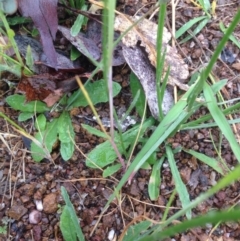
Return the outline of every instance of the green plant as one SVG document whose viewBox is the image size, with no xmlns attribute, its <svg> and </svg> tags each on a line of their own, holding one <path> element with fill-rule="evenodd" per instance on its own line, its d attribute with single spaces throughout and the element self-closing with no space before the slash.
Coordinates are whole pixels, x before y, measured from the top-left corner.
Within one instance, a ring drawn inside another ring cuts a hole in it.
<svg viewBox="0 0 240 241">
<path fill-rule="evenodd" d="M 57 106 L 60 116 L 51 120 L 47 120 L 44 114 L 45 112 L 54 110 L 52 108 L 48 108 L 45 103 L 38 101 L 33 101 L 26 103 L 25 97 L 22 95 L 18 95 L 18 94 L 7 97 L 6 101 L 13 109 L 21 111 L 18 120 L 20 121 L 24 121 L 33 117 L 35 117 L 35 127 L 37 131 L 35 138 L 38 142 L 36 143 L 32 142 L 31 147 L 31 151 L 33 159 L 38 162 L 45 158 L 49 158 L 54 144 L 55 144 L 58 139 L 60 142 L 60 151 L 61 155 L 64 160 L 68 160 L 72 157 L 74 150 L 74 139 L 75 135 L 72 124 L 71 118 L 69 113 L 71 109 L 81 106 L 86 107 L 88 103 L 80 90 L 77 91 L 68 98 L 65 96 L 61 99 Z M 93 104 L 95 104 L 108 101 L 108 97 L 105 88 L 105 84 L 103 80 L 100 80 L 93 83 L 89 83 L 86 87 L 86 91 L 88 92 Z M 118 83 L 113 83 L 113 95 L 116 96 L 120 92 L 121 88 Z"/>
<path fill-rule="evenodd" d="M 5 234 L 3 235 L 7 234 L 7 225 L 2 225 L 4 226 L 0 226 L 0 234 Z"/>
<path fill-rule="evenodd" d="M 63 235 L 65 241 L 77 241 L 75 240 L 83 241 L 85 240 L 84 236 L 80 227 L 79 221 L 77 216 L 76 215 L 74 208 L 70 200 L 66 190 L 64 187 L 61 187 L 61 192 L 63 197 L 66 204 L 63 208 L 60 218 L 60 228 Z"/>
<path fill-rule="evenodd" d="M 23 73 L 27 75 L 31 75 L 32 73 L 30 69 L 25 65 L 24 64 L 22 59 L 14 37 L 15 35 L 14 31 L 10 28 L 9 24 L 5 16 L 1 10 L 0 11 L 0 18 L 2 22 L 5 29 L 5 32 L 1 27 L 0 29 L 0 33 L 3 35 L 8 37 L 9 43 L 4 46 L 1 47 L 0 56 L 1 56 L 0 73 L 4 71 L 7 71 L 12 73 L 20 77 L 23 69 Z M 17 60 L 8 56 L 5 52 L 11 47 L 12 47 L 16 55 Z"/>
<path fill-rule="evenodd" d="M 206 116 L 201 119 L 213 118 L 216 124 L 229 142 L 233 152 L 239 161 L 240 149 L 233 134 L 228 122 L 223 113 L 230 111 L 230 107 L 224 110 L 220 109 L 216 100 L 214 90 L 210 86 L 206 81 L 217 58 L 232 32 L 239 21 L 240 10 L 236 15 L 216 50 L 207 68 L 202 71 L 194 86 L 193 84 L 184 96 L 180 99 L 163 119 L 132 162 L 116 188 L 116 193 L 118 193 L 126 182 L 145 164 L 150 156 L 157 150 L 158 146 L 164 143 L 168 137 L 174 135 L 183 126 L 187 127 L 188 125 L 187 120 L 200 106 L 205 105 L 209 110 L 211 114 Z M 229 173 L 219 181 L 217 185 L 191 202 L 187 197 L 186 188 L 179 178 L 179 171 L 177 170 L 172 151 L 170 146 L 166 145 L 166 151 L 173 177 L 176 182 L 176 190 L 180 197 L 181 202 L 182 200 L 183 209 L 167 219 L 163 224 L 156 225 L 149 229 L 149 223 L 146 224 L 146 230 L 141 232 L 141 236 L 137 237 L 134 237 L 134 240 L 157 240 L 168 237 L 196 225 L 196 226 L 204 224 L 209 221 L 214 222 L 218 222 L 220 217 L 222 221 L 231 219 L 232 212 L 228 212 L 217 214 L 213 214 L 209 216 L 205 215 L 204 217 L 189 221 L 185 221 L 182 225 L 176 225 L 171 228 L 167 228 L 173 220 L 183 215 L 187 214 L 187 217 L 190 218 L 192 208 L 218 191 L 232 182 L 239 179 L 238 173 L 240 169 L 238 166 L 234 171 Z M 112 194 L 102 213 L 102 214 L 107 210 L 108 206 L 112 201 L 116 194 Z M 209 164 L 215 168 L 218 172 L 223 173 L 217 166 L 215 161 L 211 160 Z M 233 109 L 236 111 L 239 105 L 235 105 Z M 240 218 L 234 215 L 233 219 L 237 220 Z M 186 194 L 181 197 L 182 191 Z M 196 99 L 200 97 L 200 101 Z M 137 231 L 138 225 L 135 230 Z"/>
<path fill-rule="evenodd" d="M 5 216 L 1 219 L 0 234 L 6 235 L 7 233 L 8 224 L 14 221 L 10 218 L 6 216 Z"/>
<path fill-rule="evenodd" d="M 131 86 L 134 98 L 134 104 L 142 119 L 141 124 L 135 126 L 124 133 L 119 128 L 118 132 L 113 129 L 113 120 L 114 112 L 112 100 L 114 93 L 111 76 L 112 71 L 111 64 L 111 58 L 114 45 L 113 40 L 113 20 L 116 1 L 106 1 L 104 11 L 104 22 L 103 63 L 96 64 L 97 69 L 103 69 L 105 82 L 102 82 L 101 96 L 108 84 L 109 92 L 104 101 L 110 100 L 111 132 L 111 139 L 104 130 L 100 131 L 87 125 L 82 126 L 91 134 L 107 139 L 104 143 L 99 145 L 87 155 L 86 163 L 89 167 L 103 169 L 103 176 L 110 176 L 124 166 L 116 162 L 117 157 L 120 161 L 122 154 L 127 160 L 126 171 L 107 203 L 101 214 L 102 215 L 127 181 L 131 182 L 133 176 L 140 168 L 153 166 L 149 184 L 149 194 L 152 200 L 159 196 L 159 186 L 161 182 L 160 169 L 163 162 L 167 158 L 176 187 L 169 201 L 161 223 L 154 225 L 149 221 L 144 221 L 130 227 L 123 240 L 160 240 L 193 227 L 205 225 L 206 223 L 233 220 L 239 220 L 239 210 L 229 210 L 202 216 L 192 219 L 191 210 L 199 204 L 226 186 L 239 179 L 240 166 L 236 167 L 233 171 L 225 170 L 216 159 L 207 157 L 192 150 L 179 149 L 173 150 L 167 139 L 181 130 L 213 126 L 217 126 L 227 139 L 236 158 L 240 163 L 240 149 L 230 126 L 231 122 L 226 119 L 225 115 L 238 110 L 240 105 L 236 104 L 225 109 L 223 104 L 218 102 L 218 91 L 226 84 L 224 80 L 217 84 L 210 85 L 207 81 L 213 66 L 216 62 L 221 51 L 240 19 L 240 10 L 236 15 L 232 23 L 226 31 L 225 35 L 213 55 L 207 67 L 192 77 L 193 84 L 189 89 L 164 117 L 160 110 L 161 122 L 155 127 L 157 121 L 145 117 L 146 101 L 142 90 L 139 85 L 135 85 L 136 78 L 131 75 Z M 28 103 L 32 106 L 26 116 L 36 116 L 36 113 L 41 113 L 36 117 L 35 126 L 38 132 L 35 138 L 46 147 L 48 153 L 51 152 L 52 144 L 58 137 L 61 143 L 61 154 L 66 159 L 72 155 L 74 135 L 69 112 L 74 107 L 97 104 L 99 100 L 94 99 L 92 87 L 88 82 L 85 92 L 81 89 L 68 98 L 64 97 L 59 104 L 61 111 L 60 117 L 55 119 L 50 123 L 43 114 L 43 110 L 38 109 L 38 102 Z M 173 154 L 182 150 L 192 155 L 211 167 L 223 176 L 216 185 L 191 202 L 186 186 L 182 181 Z M 61 217 L 60 226 L 65 240 L 84 240 L 74 209 L 64 188 L 62 188 L 62 194 L 66 203 Z M 162 89 L 158 93 L 159 110 L 161 107 L 161 100 L 167 80 L 169 70 L 163 75 L 164 50 L 162 55 L 161 41 L 158 41 L 157 50 L 157 84 L 163 82 Z M 210 19 L 209 10 L 209 1 L 201 1 L 205 6 L 206 15 L 196 20 L 183 29 L 177 36 L 182 34 L 195 23 L 201 21 L 201 26 L 205 25 Z M 176 193 L 178 194 L 183 208 L 170 217 L 168 211 Z M 195 121 L 187 120 L 203 105 L 209 110 L 210 114 L 201 117 Z M 160 9 L 158 40 L 161 40 L 164 16 L 166 9 L 166 4 L 162 3 Z M 137 142 L 142 144 L 141 151 L 136 151 L 136 155 L 132 161 L 132 154 Z M 173 225 L 173 221 L 186 215 L 189 220 L 185 220 L 181 224 Z M 160 145 L 165 148 L 165 152 L 159 160 L 156 154 Z M 145 136 L 145 131 L 150 127 L 154 127 L 152 134 Z M 57 124 L 67 126 L 64 130 L 60 127 L 56 128 Z M 213 119 L 212 123 L 201 123 Z M 23 98 L 20 106 L 25 106 Z M 116 118 L 116 123 L 120 121 Z"/>
<path fill-rule="evenodd" d="M 176 31 L 176 33 L 175 38 L 177 39 L 183 35 L 187 31 L 191 34 L 189 35 L 180 41 L 180 44 L 186 42 L 198 34 L 207 24 L 211 19 L 211 12 L 210 14 L 211 9 L 211 5 L 209 0 L 198 0 L 199 5 L 198 6 L 202 8 L 205 14 L 204 16 L 197 17 L 184 24 L 181 28 Z M 196 25 L 197 24 L 193 31 L 191 31 L 189 30 L 193 27 L 192 26 Z"/>
</svg>

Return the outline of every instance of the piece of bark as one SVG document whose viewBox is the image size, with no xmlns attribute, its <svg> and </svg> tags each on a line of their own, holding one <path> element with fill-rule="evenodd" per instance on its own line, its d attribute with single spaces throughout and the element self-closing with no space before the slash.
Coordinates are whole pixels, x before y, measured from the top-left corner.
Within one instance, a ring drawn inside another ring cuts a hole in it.
<svg viewBox="0 0 240 241">
<path fill-rule="evenodd" d="M 131 47 L 123 46 L 123 54 L 128 64 L 140 81 L 145 93 L 149 108 L 153 117 L 157 119 L 159 119 L 159 110 L 158 106 L 156 80 L 156 75 L 154 67 L 151 65 L 146 53 L 143 48 L 137 45 L 133 48 Z M 162 109 L 164 114 L 166 114 L 170 109 L 174 103 L 173 94 L 169 87 L 165 91 L 162 104 Z"/>
<path fill-rule="evenodd" d="M 158 25 L 146 19 L 143 19 L 138 23 L 124 36 L 122 40 L 123 44 L 127 47 L 135 47 L 139 41 L 140 45 L 145 48 L 146 51 L 151 64 L 156 67 L 157 63 L 156 59 L 157 55 L 156 47 L 157 35 L 157 31 Z M 170 67 L 170 74 L 168 80 L 168 84 L 173 86 L 177 85 L 181 89 L 188 90 L 188 85 L 182 83 L 189 77 L 188 66 L 184 62 L 180 55 L 179 56 L 175 48 L 171 47 L 168 43 L 171 38 L 170 32 L 164 27 L 163 36 L 163 46 L 162 53 L 166 48 L 166 54 L 164 68 L 164 75 L 167 71 L 169 65 Z M 141 18 L 137 16 L 133 17 L 121 14 L 121 15 L 116 16 L 114 27 L 115 31 L 119 31 L 123 33 L 131 26 L 137 21 Z"/>
</svg>

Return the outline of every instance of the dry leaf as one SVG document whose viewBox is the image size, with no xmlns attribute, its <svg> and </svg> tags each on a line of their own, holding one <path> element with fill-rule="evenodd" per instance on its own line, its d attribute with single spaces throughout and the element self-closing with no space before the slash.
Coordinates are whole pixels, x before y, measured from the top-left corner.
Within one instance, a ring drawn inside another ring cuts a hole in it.
<svg viewBox="0 0 240 241">
<path fill-rule="evenodd" d="M 31 48 L 31 51 L 34 63 L 33 70 L 35 73 L 39 73 L 48 72 L 47 68 L 45 68 L 40 65 L 44 65 L 53 68 L 57 67 L 58 70 L 78 71 L 78 73 L 83 73 L 84 69 L 72 62 L 70 59 L 63 55 L 57 52 L 56 54 L 57 58 L 57 64 L 52 65 L 51 63 L 43 51 L 41 44 L 36 40 L 32 38 L 28 37 L 24 35 L 16 35 L 15 38 L 18 48 L 21 54 L 25 57 L 27 52 L 27 48 L 28 44 Z"/>
<path fill-rule="evenodd" d="M 143 87 L 148 104 L 150 110 L 153 117 L 157 119 L 159 118 L 159 113 L 156 86 L 156 75 L 154 67 L 151 65 L 146 53 L 143 48 L 137 45 L 133 48 L 131 47 L 123 46 L 123 55 L 125 59 L 129 66 L 138 78 L 140 80 L 141 84 Z M 166 114 L 170 109 L 174 103 L 173 95 L 171 90 L 169 89 L 171 88 L 166 88 L 163 99 L 162 106 L 163 113 Z"/>
<path fill-rule="evenodd" d="M 130 47 L 135 47 L 139 41 L 141 46 L 144 47 L 148 55 L 149 60 L 154 67 L 156 67 L 156 58 L 157 54 L 156 49 L 157 31 L 158 25 L 146 19 L 143 19 L 137 24 L 123 37 L 122 41 L 125 46 Z M 171 35 L 165 27 L 164 29 L 163 36 L 163 48 L 166 48 L 165 68 L 165 72 L 170 65 L 170 75 L 168 80 L 168 84 L 175 85 L 184 90 L 188 90 L 188 86 L 182 83 L 187 79 L 189 75 L 188 66 L 184 62 L 180 55 L 178 55 L 176 50 L 172 47 L 168 45 L 169 40 L 171 39 Z M 133 17 L 121 14 L 121 15 L 116 16 L 114 27 L 115 31 L 119 31 L 122 33 L 124 32 L 137 21 L 141 18 L 137 16 Z"/>
<path fill-rule="evenodd" d="M 102 38 L 102 29 L 101 24 L 95 21 L 90 20 L 88 23 L 86 32 L 84 33 L 80 33 L 76 36 L 74 38 L 71 34 L 70 29 L 69 29 L 65 27 L 59 26 L 58 29 L 64 36 L 66 38 L 84 55 L 87 57 L 90 55 L 94 60 L 99 61 L 101 60 L 102 52 L 101 47 L 102 49 L 102 42 L 101 44 Z M 121 43 L 119 43 L 114 50 L 113 54 L 112 65 L 113 66 L 117 66 L 121 65 L 125 63 L 125 61 L 122 55 L 122 48 Z M 117 33 L 115 33 L 115 34 L 115 39 L 119 38 Z"/>
<path fill-rule="evenodd" d="M 51 93 L 44 99 L 43 98 L 43 102 L 45 102 L 49 108 L 50 107 L 52 106 L 59 101 L 63 94 L 62 89 L 57 89 Z"/>
<path fill-rule="evenodd" d="M 16 90 L 18 93 L 22 93 L 26 95 L 26 99 L 27 101 L 38 100 L 42 100 L 46 98 L 49 95 L 56 90 L 56 84 L 49 74 L 44 74 L 35 76 L 27 77 L 23 77 L 20 81 Z"/>
<path fill-rule="evenodd" d="M 97 61 L 100 60 L 101 56 L 101 54 L 100 50 L 94 41 L 85 37 L 84 34 L 80 33 L 75 37 L 71 35 L 70 29 L 67 28 L 62 26 L 58 26 L 58 30 L 64 35 L 64 37 L 68 39 L 80 52 L 86 56 L 88 56 L 90 55 L 93 59 Z"/>
<path fill-rule="evenodd" d="M 44 0 L 36 0 L 32 1 L 26 0 L 20 0 L 22 1 L 18 1 L 19 7 L 19 9 L 23 16 L 27 17 L 31 17 L 35 25 L 39 31 L 40 33 L 44 51 L 49 60 L 49 61 L 54 68 L 56 68 L 57 58 L 56 52 L 53 44 L 53 40 L 55 40 L 55 38 L 57 30 L 58 19 L 57 18 L 57 0 L 50 0 L 52 1 Z"/>
</svg>

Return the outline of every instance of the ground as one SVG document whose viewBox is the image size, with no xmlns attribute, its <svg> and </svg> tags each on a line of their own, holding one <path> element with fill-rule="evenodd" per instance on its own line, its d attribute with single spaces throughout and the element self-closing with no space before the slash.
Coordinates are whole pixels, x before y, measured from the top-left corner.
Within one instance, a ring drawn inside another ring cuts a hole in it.
<svg viewBox="0 0 240 241">
<path fill-rule="evenodd" d="M 100 214 L 115 186 L 124 174 L 121 170 L 110 178 L 103 178 L 100 170 L 87 168 L 85 164 L 85 159 L 77 149 L 70 161 L 65 162 L 60 156 L 58 147 L 52 152 L 53 162 L 46 159 L 39 163 L 33 161 L 26 146 L 24 138 L 4 119 L 0 118 L 0 132 L 1 136 L 0 149 L 0 218 L 2 227 L 7 223 L 6 234 L 0 234 L 0 240 L 63 240 L 59 226 L 59 219 L 64 202 L 60 190 L 61 186 L 65 187 L 75 208 L 77 215 L 80 219 L 83 232 L 87 240 L 97 241 L 106 240 L 118 240 L 124 229 L 134 219 L 148 218 L 152 220 L 161 220 L 167 203 L 174 189 L 174 185 L 168 163 L 164 163 L 161 173 L 160 195 L 157 201 L 150 201 L 148 194 L 148 186 L 150 171 L 141 169 L 134 177 L 130 185 L 126 184 L 121 192 L 121 196 L 113 202 L 98 223 L 97 222 Z M 228 26 L 239 7 L 239 1 L 222 0 L 217 3 L 216 14 L 196 38 L 178 46 L 178 51 L 184 59 L 188 58 L 189 71 L 193 73 L 208 62 L 216 45 L 223 35 L 219 28 L 219 22 L 223 21 L 224 25 Z M 208 166 L 197 160 L 185 152 L 180 152 L 175 155 L 182 179 L 187 186 L 191 200 L 214 185 L 220 176 Z M 168 140 L 174 147 L 180 146 L 201 152 L 210 157 L 217 157 L 217 153 L 213 143 L 219 141 L 220 133 L 216 128 L 180 131 Z M 215 226 L 208 225 L 204 228 L 198 228 L 175 236 L 170 240 L 192 241 L 196 240 L 205 241 L 240 240 L 240 232 L 239 223 L 228 223 Z M 237 56 L 235 65 L 219 60 L 214 68 L 215 79 L 229 79 L 224 94 L 224 99 L 231 99 L 239 97 L 239 49 L 229 41 L 227 48 Z M 88 121 L 93 115 L 89 107 L 75 109 L 71 114 L 76 135 L 75 144 L 86 154 L 103 140 L 89 134 L 81 126 L 82 122 L 96 126 L 95 122 Z M 238 181 L 199 205 L 193 211 L 193 216 L 203 214 L 216 209 L 224 209 L 238 203 L 240 199 L 239 194 L 240 187 Z M 117 109 L 130 105 L 131 99 L 129 87 L 129 78 L 130 70 L 128 66 L 114 67 L 114 77 L 122 86 L 121 94 L 115 98 L 114 104 Z M 177 29 L 191 19 L 203 13 L 189 1 L 180 0 L 177 6 L 175 20 Z M 15 92 L 4 81 L 0 81 L 0 111 L 17 122 L 18 112 L 10 108 L 5 102 L 5 98 Z M 146 12 L 149 8 L 148 1 L 126 1 L 119 1 L 118 9 L 128 14 L 133 14 L 137 11 Z M 227 142 L 223 137 L 221 155 L 230 169 L 237 165 L 237 161 Z M 182 207 L 177 196 L 170 207 L 169 217 Z M 33 125 L 32 121 L 17 123 L 30 133 L 32 133 Z M 98 112 L 103 116 L 108 114 L 108 104 L 97 105 Z M 167 14 L 167 27 L 171 27 L 171 8 L 170 3 Z M 206 109 L 202 108 L 191 118 L 196 119 L 201 115 L 206 113 Z M 234 32 L 235 38 L 240 39 L 240 25 Z M 240 133 L 239 126 L 236 124 L 234 131 L 237 139 Z M 43 209 L 38 206 L 37 201 L 42 201 Z M 113 231 L 116 239 L 108 236 Z M 6 75 L 3 77 L 8 79 L 16 77 Z M 85 119 L 78 117 L 84 115 Z M 15 79 L 11 81 L 16 83 Z"/>
</svg>

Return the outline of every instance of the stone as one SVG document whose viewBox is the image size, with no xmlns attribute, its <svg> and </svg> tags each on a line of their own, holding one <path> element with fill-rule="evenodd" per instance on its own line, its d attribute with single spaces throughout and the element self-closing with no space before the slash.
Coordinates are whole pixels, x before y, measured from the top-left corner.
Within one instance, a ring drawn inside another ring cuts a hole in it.
<svg viewBox="0 0 240 241">
<path fill-rule="evenodd" d="M 21 205 L 14 205 L 7 211 L 7 215 L 12 218 L 16 220 L 20 220 L 21 217 L 27 213 L 28 209 Z"/>
<path fill-rule="evenodd" d="M 44 197 L 43 202 L 43 209 L 45 213 L 55 213 L 57 211 L 58 207 L 57 198 L 57 194 L 55 193 L 52 193 L 48 194 Z"/>
</svg>

